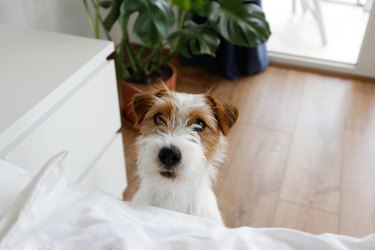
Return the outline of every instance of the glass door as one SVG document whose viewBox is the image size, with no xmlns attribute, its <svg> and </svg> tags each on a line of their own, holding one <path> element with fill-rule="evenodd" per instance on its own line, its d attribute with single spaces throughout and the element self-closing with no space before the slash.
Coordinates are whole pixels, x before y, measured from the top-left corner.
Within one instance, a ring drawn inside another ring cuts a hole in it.
<svg viewBox="0 0 375 250">
<path fill-rule="evenodd" d="M 361 75 L 370 76 L 375 75 L 373 71 L 375 65 L 373 59 L 375 56 L 374 45 L 375 47 L 375 29 L 373 5 L 374 0 L 263 0 L 263 7 L 272 30 L 272 35 L 267 44 L 268 50 L 272 61 L 310 67 Z"/>
</svg>

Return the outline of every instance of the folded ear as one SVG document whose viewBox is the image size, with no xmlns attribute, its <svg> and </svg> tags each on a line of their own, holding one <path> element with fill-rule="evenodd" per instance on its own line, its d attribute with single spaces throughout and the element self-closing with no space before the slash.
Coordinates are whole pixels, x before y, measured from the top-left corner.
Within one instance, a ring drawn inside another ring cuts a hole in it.
<svg viewBox="0 0 375 250">
<path fill-rule="evenodd" d="M 134 96 L 133 97 L 131 103 L 133 111 L 135 115 L 135 126 L 138 127 L 142 122 L 149 108 L 153 105 L 154 101 L 154 95 L 150 92 L 144 92 L 146 93 L 141 93 Z"/>
<path fill-rule="evenodd" d="M 239 112 L 237 108 L 221 100 L 217 97 L 211 94 L 206 94 L 206 98 L 211 107 L 218 122 L 218 124 L 222 132 L 225 136 L 227 135 L 231 127 L 234 125 L 238 118 L 239 114 Z"/>
<path fill-rule="evenodd" d="M 135 126 L 137 127 L 141 124 L 144 119 L 145 116 L 148 111 L 155 103 L 157 98 L 160 98 L 164 96 L 169 94 L 169 91 L 165 84 L 161 82 L 156 84 L 155 84 L 151 90 L 133 96 L 131 103 L 133 111 L 135 115 Z"/>
</svg>

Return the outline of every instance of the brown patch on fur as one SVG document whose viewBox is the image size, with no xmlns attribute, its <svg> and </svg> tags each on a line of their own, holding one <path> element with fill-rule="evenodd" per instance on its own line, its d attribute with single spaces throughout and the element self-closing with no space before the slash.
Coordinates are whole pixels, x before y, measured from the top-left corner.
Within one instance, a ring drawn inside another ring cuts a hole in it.
<svg viewBox="0 0 375 250">
<path fill-rule="evenodd" d="M 154 102 L 154 98 L 155 98 L 153 94 L 146 92 L 148 93 L 143 93 L 135 95 L 132 99 L 132 108 L 136 118 L 135 122 L 135 126 L 138 127 L 142 122 L 147 112 Z"/>
<path fill-rule="evenodd" d="M 211 160 L 214 156 L 217 149 L 218 143 L 219 145 L 220 135 L 219 130 L 213 130 L 209 128 L 207 128 L 201 132 L 200 133 L 202 143 L 204 146 L 204 153 L 206 157 L 206 159 Z"/>
<path fill-rule="evenodd" d="M 202 143 L 204 147 L 204 153 L 206 157 L 208 160 L 212 159 L 215 154 L 218 145 L 220 140 L 220 131 L 216 122 L 213 122 L 213 114 L 206 113 L 205 111 L 201 110 L 195 110 L 191 112 L 190 113 L 188 119 L 188 124 L 189 126 L 196 122 L 199 119 L 203 120 L 206 124 L 206 128 L 202 131 L 198 133 L 201 139 Z"/>
<path fill-rule="evenodd" d="M 220 128 L 222 132 L 225 136 L 227 135 L 231 127 L 234 125 L 238 118 L 239 114 L 238 109 L 230 104 L 220 100 L 219 98 L 212 94 L 205 94 L 206 98 L 213 111 L 216 118 L 218 122 Z"/>
<path fill-rule="evenodd" d="M 170 93 L 168 89 L 163 83 L 158 83 L 160 84 L 155 84 L 154 88 L 152 90 L 142 93 L 135 95 L 132 99 L 131 105 L 136 118 L 135 125 L 135 126 L 139 128 L 141 124 L 144 120 L 146 115 L 150 109 L 154 106 L 158 99 L 168 96 L 170 96 Z"/>
<path fill-rule="evenodd" d="M 133 174 L 129 180 L 128 184 L 126 188 L 123 193 L 123 200 L 126 201 L 131 201 L 137 191 L 139 190 L 140 182 L 139 178 L 137 174 Z"/>
<path fill-rule="evenodd" d="M 175 105 L 169 90 L 162 84 L 157 84 L 153 90 L 134 96 L 132 103 L 133 110 L 136 117 L 136 125 L 140 130 L 141 134 L 146 135 L 157 132 L 166 132 L 168 127 L 168 123 L 171 122 L 173 117 L 177 111 L 177 107 Z M 163 121 L 161 124 L 155 124 L 154 117 L 160 113 Z"/>
<path fill-rule="evenodd" d="M 140 130 L 143 135 L 146 135 L 157 132 L 167 132 L 168 127 L 173 120 L 176 113 L 177 112 L 177 108 L 174 103 L 172 97 L 168 96 L 163 97 L 158 99 L 145 115 L 144 120 L 140 127 Z M 157 114 L 161 115 L 162 120 L 161 124 L 155 124 L 154 118 Z"/>
</svg>

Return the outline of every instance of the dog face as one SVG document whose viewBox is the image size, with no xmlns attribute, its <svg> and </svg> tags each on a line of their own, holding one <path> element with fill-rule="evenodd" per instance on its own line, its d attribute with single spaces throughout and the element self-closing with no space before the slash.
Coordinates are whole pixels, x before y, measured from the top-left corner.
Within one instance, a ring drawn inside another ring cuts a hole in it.
<svg viewBox="0 0 375 250">
<path fill-rule="evenodd" d="M 141 178 L 155 178 L 165 181 L 193 181 L 200 178 L 208 178 L 212 179 L 217 175 L 215 166 L 223 160 L 226 141 L 225 137 L 238 118 L 238 109 L 222 101 L 210 94 L 191 94 L 171 92 L 163 85 L 158 85 L 154 90 L 134 96 L 132 102 L 133 110 L 136 116 L 136 122 L 141 134 L 137 139 L 138 168 Z"/>
</svg>

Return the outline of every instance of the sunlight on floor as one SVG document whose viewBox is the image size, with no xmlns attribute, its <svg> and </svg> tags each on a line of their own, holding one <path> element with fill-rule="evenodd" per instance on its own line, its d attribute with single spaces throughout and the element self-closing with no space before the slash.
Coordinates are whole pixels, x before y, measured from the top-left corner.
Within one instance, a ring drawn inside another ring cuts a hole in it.
<svg viewBox="0 0 375 250">
<path fill-rule="evenodd" d="M 314 58 L 350 64 L 355 64 L 358 58 L 362 41 L 364 37 L 370 13 L 364 10 L 363 6 L 351 4 L 344 0 L 334 2 L 320 0 L 324 26 L 326 31 L 327 40 L 327 44 L 323 45 L 316 20 L 310 12 L 304 13 L 301 4 L 301 0 L 296 0 L 296 12 L 293 13 L 292 6 L 293 0 L 263 0 L 263 7 L 270 25 L 273 34 L 267 44 L 267 47 L 270 52 L 274 52 Z"/>
</svg>

